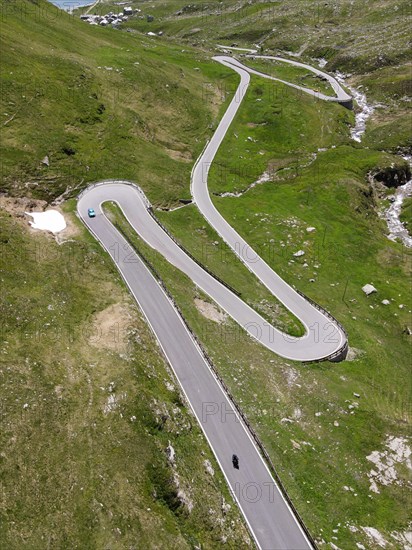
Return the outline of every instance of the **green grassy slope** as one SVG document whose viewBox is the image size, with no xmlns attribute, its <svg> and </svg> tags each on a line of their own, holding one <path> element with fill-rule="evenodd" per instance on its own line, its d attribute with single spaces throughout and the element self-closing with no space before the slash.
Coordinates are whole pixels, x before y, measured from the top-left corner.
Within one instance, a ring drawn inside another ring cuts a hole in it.
<svg viewBox="0 0 412 550">
<path fill-rule="evenodd" d="M 138 544 L 146 548 L 190 548 L 198 544 L 211 549 L 225 539 L 229 546 L 242 547 L 250 540 L 209 449 L 147 327 L 107 256 L 73 217 L 74 202 L 63 203 L 66 213 L 77 233 L 60 246 L 52 238 L 31 232 L 12 202 L 0 209 L 1 337 L 0 378 L 1 390 L 0 539 L 7 548 L 73 547 L 90 548 L 126 548 Z M 2 3 L 1 35 L 2 57 L 2 176 L 1 191 L 13 195 L 51 200 L 66 192 L 66 198 L 99 177 L 127 177 L 147 181 L 147 192 L 154 201 L 166 205 L 188 195 L 187 183 L 192 159 L 201 147 L 217 114 L 221 99 L 217 95 L 213 107 L 202 108 L 202 89 L 214 90 L 222 75 L 218 66 L 176 46 L 158 47 L 129 34 L 90 28 L 45 2 Z M 177 453 L 174 466 L 167 460 L 166 448 L 170 443 Z M 207 473 L 205 461 L 210 461 L 215 474 Z M 49 155 L 50 167 L 40 165 L 45 155 Z"/>
<path fill-rule="evenodd" d="M 147 181 L 150 173 L 150 183 L 146 188 L 152 200 L 166 204 L 188 195 L 186 183 L 190 173 L 190 163 L 200 151 L 213 123 L 220 101 L 216 86 L 229 73 L 200 54 L 170 43 L 160 44 L 135 34 L 114 32 L 110 29 L 94 28 L 42 1 L 38 3 L 20 2 L 15 5 L 2 0 L 3 20 L 1 35 L 2 61 L 1 71 L 2 89 L 1 115 L 2 133 L 2 190 L 16 195 L 27 194 L 50 201 L 66 191 L 69 197 L 73 188 L 77 191 L 88 182 L 107 177 L 121 177 Z M 204 107 L 202 100 L 206 87 L 216 98 L 214 111 Z M 41 164 L 45 155 L 49 155 L 50 167 Z M 17 5 L 25 7 L 28 11 L 19 12 Z"/>
<path fill-rule="evenodd" d="M 339 364 L 303 365 L 284 361 L 246 337 L 230 319 L 219 324 L 200 314 L 194 298 L 206 299 L 191 282 L 143 243 L 135 240 L 154 264 L 266 446 L 301 515 L 317 540 L 350 550 L 358 543 L 372 549 L 377 546 L 361 528 L 374 527 L 397 549 L 405 545 L 398 537 L 408 529 L 408 468 L 404 460 L 395 464 L 395 478 L 387 485 L 377 480 L 378 493 L 370 489 L 373 463 L 366 458 L 376 451 L 389 453 L 390 437 L 407 441 L 410 433 L 410 338 L 405 327 L 412 327 L 410 292 L 411 257 L 407 250 L 386 238 L 386 226 L 377 214 L 380 202 L 366 175 L 399 159 L 386 151 L 408 147 L 408 120 L 405 115 L 409 71 L 405 61 L 406 2 L 379 1 L 366 14 L 359 1 L 316 7 L 308 1 L 235 3 L 192 5 L 176 16 L 185 2 L 134 2 L 155 21 L 128 21 L 129 33 L 91 27 L 41 2 L 21 2 L 31 10 L 23 15 L 3 0 L 2 129 L 2 192 L 51 200 L 66 191 L 69 197 L 97 178 L 126 177 L 138 182 L 157 206 L 168 207 L 189 196 L 190 169 L 236 86 L 237 76 L 209 60 L 216 41 L 249 46 L 259 39 L 270 54 L 301 50 L 305 62 L 323 54 L 331 67 L 354 72 L 351 83 L 364 85 L 368 97 L 385 105 L 377 109 L 361 145 L 349 140 L 353 114 L 340 106 L 318 102 L 287 87 L 255 78 L 210 172 L 210 185 L 218 209 L 285 279 L 330 310 L 348 328 L 351 359 Z M 10 547 L 67 546 L 125 548 L 141 540 L 144 547 L 215 547 L 227 536 L 229 547 L 245 547 L 247 536 L 235 508 L 222 517 L 221 496 L 230 501 L 224 483 L 196 426 L 176 391 L 168 389 L 173 380 L 110 262 L 82 229 L 73 242 L 62 245 L 29 232 L 2 212 L 1 227 L 4 340 L 1 363 L 4 428 L 1 459 L 1 537 Z M 194 255 L 247 295 L 255 283 L 223 246 L 192 205 L 178 210 L 158 213 L 162 221 Z M 116 320 L 108 307 L 123 304 L 131 318 L 131 330 L 119 323 L 127 347 L 108 348 L 102 339 L 85 337 L 101 314 Z M 174 471 L 194 505 L 192 512 L 176 500 Z M 218 196 L 225 192 L 242 192 L 266 171 L 270 179 L 236 198 Z M 166 461 L 165 450 L 169 441 L 176 450 L 176 468 Z M 360 287 L 373 282 L 379 293 L 366 298 Z M 152 39 L 142 34 L 163 29 L 165 36 Z M 205 473 L 204 459 L 212 462 L 216 476 Z M 258 303 L 265 297 L 258 288 L 250 298 Z M 76 206 L 71 200 L 63 205 L 69 217 Z M 112 392 L 120 402 L 108 413 Z M 38 519 L 48 513 L 49 522 L 43 530 Z M 306 252 L 302 259 L 292 257 L 299 248 Z M 49 169 L 40 163 L 47 153 Z M 41 255 L 32 254 L 40 242 Z"/>
<path fill-rule="evenodd" d="M 242 190 L 267 170 L 271 178 L 238 197 L 215 197 L 215 203 L 224 216 L 279 274 L 333 313 L 348 330 L 351 349 L 349 360 L 342 363 L 305 367 L 273 357 L 247 339 L 229 322 L 222 326 L 200 319 L 193 305 L 193 297 L 163 268 L 180 306 L 203 339 L 233 392 L 258 430 L 299 510 L 317 538 L 349 550 L 358 542 L 374 548 L 361 527 L 375 526 L 388 541 L 395 532 L 407 530 L 406 502 L 409 472 L 405 464 L 396 466 L 396 481 L 386 486 L 378 483 L 379 494 L 371 491 L 369 476 L 375 465 L 366 458 L 374 451 L 384 452 L 389 437 L 408 438 L 410 423 L 410 369 L 411 341 L 404 328 L 412 325 L 410 292 L 411 254 L 399 243 L 393 243 L 386 238 L 386 227 L 378 215 L 378 200 L 367 179 L 368 171 L 398 161 L 398 157 L 359 145 L 350 140 L 348 125 L 352 115 L 341 106 L 324 104 L 277 84 L 269 87 L 260 79 L 254 77 L 247 97 L 219 152 L 210 172 L 210 189 L 216 193 Z M 204 239 L 203 221 L 183 209 L 161 215 L 171 229 L 194 254 Z M 227 258 L 218 247 L 205 248 L 210 261 L 225 271 Z M 360 288 L 370 281 L 379 292 L 367 299 Z M 292 254 L 301 248 L 306 255 L 296 260 Z M 191 233 L 181 229 L 189 218 Z M 307 233 L 306 227 L 315 227 L 315 232 Z M 380 303 L 389 298 L 389 307 Z"/>
<path fill-rule="evenodd" d="M 326 69 L 330 71 L 337 70 L 352 75 L 348 82 L 355 86 L 362 85 L 369 99 L 378 104 L 374 116 L 369 123 L 371 130 L 367 139 L 372 146 L 378 145 L 383 149 L 412 146 L 408 118 L 408 99 L 411 95 L 411 76 L 409 32 L 412 10 L 409 0 L 387 0 L 366 3 L 362 0 L 340 0 L 336 2 L 314 2 L 310 0 L 289 0 L 285 2 L 246 1 L 230 0 L 223 2 L 213 1 L 205 3 L 167 2 L 156 0 L 149 3 L 133 2 L 145 12 L 155 15 L 155 20 L 149 23 L 145 20 L 131 20 L 126 25 L 144 32 L 163 31 L 166 37 L 177 37 L 182 41 L 215 50 L 216 44 L 231 45 L 249 48 L 257 47 L 261 53 L 280 55 L 298 55 L 300 61 L 316 64 L 316 59 L 323 58 L 328 62 Z M 277 66 L 274 70 L 281 76 L 283 69 Z"/>
<path fill-rule="evenodd" d="M 111 261 L 72 215 L 65 213 L 78 230 L 69 241 L 59 246 L 50 236 L 29 232 L 22 222 L 0 210 L 1 337 L 0 358 L 1 408 L 0 461 L 0 538 L 4 548 L 128 548 L 135 546 L 147 548 L 192 548 L 196 544 L 212 549 L 224 538 L 235 548 L 246 544 L 248 536 L 221 474 L 196 421 L 190 413 L 144 319 L 131 299 Z M 167 458 L 167 445 L 172 445 L 175 451 L 174 465 Z M 213 466 L 214 476 L 205 470 L 206 459 Z M 221 507 L 226 502 L 232 507 L 225 510 Z"/>
</svg>

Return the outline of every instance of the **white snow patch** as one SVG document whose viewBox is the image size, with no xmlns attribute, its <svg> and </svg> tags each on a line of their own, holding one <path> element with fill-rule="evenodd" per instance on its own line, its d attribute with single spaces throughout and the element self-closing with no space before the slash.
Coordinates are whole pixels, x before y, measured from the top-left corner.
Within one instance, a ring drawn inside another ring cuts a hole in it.
<svg viewBox="0 0 412 550">
<path fill-rule="evenodd" d="M 28 223 L 35 229 L 47 231 L 54 233 L 58 233 L 66 228 L 66 222 L 63 215 L 56 210 L 48 210 L 44 212 L 27 212 L 25 213 L 34 219 Z"/>
</svg>

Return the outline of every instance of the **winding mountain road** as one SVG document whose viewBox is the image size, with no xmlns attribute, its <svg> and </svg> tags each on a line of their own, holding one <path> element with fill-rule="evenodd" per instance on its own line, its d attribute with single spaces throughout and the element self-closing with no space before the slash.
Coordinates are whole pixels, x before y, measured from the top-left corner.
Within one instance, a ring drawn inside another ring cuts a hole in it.
<svg viewBox="0 0 412 550">
<path fill-rule="evenodd" d="M 201 213 L 251 271 L 305 326 L 305 334 L 300 338 L 292 338 L 270 325 L 256 312 L 188 256 L 162 228 L 148 210 L 150 206 L 142 190 L 136 185 L 123 181 L 103 181 L 89 187 L 80 194 L 77 209 L 81 219 L 110 255 L 147 319 L 186 396 L 211 447 L 259 548 L 267 550 L 302 550 L 312 548 L 313 544 L 270 472 L 249 432 L 174 305 L 145 264 L 103 213 L 101 206 L 106 201 L 116 201 L 137 234 L 171 263 L 189 276 L 193 282 L 218 303 L 251 336 L 276 353 L 286 358 L 302 361 L 321 360 L 327 358 L 341 359 L 346 355 L 347 341 L 345 331 L 327 312 L 314 306 L 277 275 L 249 246 L 219 213 L 212 203 L 207 186 L 207 174 L 214 157 L 240 105 L 249 84 L 249 72 L 258 73 L 230 57 L 218 56 L 215 60 L 235 70 L 240 76 L 241 81 L 235 95 L 212 138 L 193 168 L 191 182 L 191 189 L 194 200 Z M 320 99 L 346 101 L 343 90 L 338 88 L 336 98 L 325 96 Z M 240 470 L 233 469 L 231 460 L 233 452 L 239 456 Z M 96 208 L 96 218 L 89 218 L 87 212 L 90 207 Z M 305 92 L 320 97 L 318 93 L 301 88 Z"/>
</svg>

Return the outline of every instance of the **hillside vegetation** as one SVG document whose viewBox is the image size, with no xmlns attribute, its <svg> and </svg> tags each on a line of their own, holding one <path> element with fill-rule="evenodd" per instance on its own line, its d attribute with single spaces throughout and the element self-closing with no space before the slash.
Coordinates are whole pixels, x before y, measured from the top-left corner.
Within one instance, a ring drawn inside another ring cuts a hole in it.
<svg viewBox="0 0 412 550">
<path fill-rule="evenodd" d="M 74 217 L 75 201 L 65 201 L 62 206 L 69 227 L 58 244 L 52 237 L 30 230 L 23 212 L 46 207 L 46 201 L 73 196 L 93 179 L 119 176 L 150 181 L 150 198 L 165 205 L 186 195 L 191 160 L 201 148 L 219 109 L 218 100 L 212 109 L 201 106 L 203 82 L 210 82 L 211 90 L 221 77 L 220 67 L 174 46 L 160 48 L 135 36 L 89 27 L 45 2 L 2 2 L 1 38 L 2 56 L 2 181 L 0 203 L 1 346 L 0 351 L 1 432 L 0 437 L 0 539 L 4 548 L 172 548 L 215 547 L 224 541 L 233 548 L 250 545 L 250 539 L 211 452 L 147 326 L 107 255 Z M 47 154 L 50 166 L 40 163 Z M 192 69 L 200 64 L 202 72 Z"/>
<path fill-rule="evenodd" d="M 238 0 L 195 2 L 154 0 L 153 2 L 132 2 L 136 6 L 155 17 L 152 22 L 138 19 L 128 22 L 127 27 L 135 28 L 143 32 L 163 32 L 165 37 L 178 38 L 188 44 L 215 50 L 216 44 L 231 45 L 248 48 L 257 48 L 261 53 L 288 56 L 316 65 L 318 59 L 323 58 L 327 63 L 326 70 L 338 70 L 350 76 L 348 82 L 356 86 L 361 85 L 368 98 L 377 105 L 367 138 L 369 144 L 385 149 L 412 147 L 408 111 L 412 87 L 410 51 L 410 28 L 412 17 L 412 6 L 408 0 L 383 0 L 366 3 L 362 0 L 340 0 L 332 2 L 324 2 L 309 0 L 275 0 L 268 2 L 261 0 Z M 283 67 L 277 67 L 273 75 L 282 77 Z"/>
<path fill-rule="evenodd" d="M 265 54 L 299 54 L 300 60 L 316 65 L 315 58 L 325 57 L 328 69 L 351 73 L 348 83 L 363 86 L 369 102 L 378 102 L 361 144 L 349 138 L 355 114 L 339 105 L 323 103 L 278 83 L 252 76 L 250 88 L 211 168 L 209 185 L 216 205 L 225 217 L 282 277 L 328 309 L 348 330 L 350 351 L 347 361 L 307 365 L 283 360 L 250 339 L 181 273 L 137 237 L 130 237 L 155 267 L 265 445 L 301 515 L 321 548 L 380 548 L 381 536 L 390 548 L 406 548 L 409 534 L 411 360 L 411 253 L 401 243 L 388 240 L 385 222 L 381 219 L 382 193 L 370 175 L 402 163 L 397 153 L 410 151 L 410 119 L 406 116 L 411 71 L 407 61 L 409 2 L 386 0 L 366 4 L 358 0 L 319 4 L 305 0 L 187 4 L 181 1 L 130 2 L 155 20 L 130 19 L 121 30 L 93 27 L 41 0 L 1 1 L 2 173 L 0 205 L 1 347 L 0 539 L 10 548 L 219 548 L 247 548 L 252 544 L 215 461 L 150 332 L 110 260 L 74 216 L 76 194 L 97 179 L 128 178 L 142 186 L 162 222 L 190 252 L 278 325 L 298 333 L 301 327 L 259 286 L 192 205 L 169 211 L 189 196 L 190 170 L 237 87 L 237 75 L 210 59 L 218 43 L 261 48 Z M 58 240 L 29 229 L 24 211 L 43 208 L 54 201 L 60 204 L 70 227 Z M 270 74 L 303 82 L 313 77 L 280 65 L 264 64 Z M 114 206 L 105 209 L 128 231 L 126 222 Z M 378 292 L 366 298 L 361 288 L 371 282 Z M 103 1 L 97 9 L 106 13 L 114 3 Z M 410 220 L 410 200 L 402 216 Z M 147 33 L 163 31 L 163 36 L 149 37 Z M 269 177 L 251 187 L 264 173 Z M 292 256 L 302 248 L 304 257 Z"/>
<path fill-rule="evenodd" d="M 103 178 L 122 177 L 151 182 L 147 189 L 151 200 L 165 205 L 182 197 L 188 198 L 187 184 L 192 163 L 202 148 L 216 117 L 220 103 L 219 84 L 229 72 L 199 53 L 172 43 L 161 44 L 136 34 L 115 32 L 111 29 L 93 28 L 42 0 L 31 2 L 24 0 L 13 3 L 2 0 L 3 21 L 1 35 L 2 60 L 1 69 L 2 181 L 0 190 L 19 196 L 26 195 L 50 201 L 64 193 L 66 197 L 74 196 L 88 182 Z M 206 88 L 215 96 L 214 109 L 204 105 L 202 99 Z M 50 166 L 41 163 L 46 155 Z"/>
</svg>

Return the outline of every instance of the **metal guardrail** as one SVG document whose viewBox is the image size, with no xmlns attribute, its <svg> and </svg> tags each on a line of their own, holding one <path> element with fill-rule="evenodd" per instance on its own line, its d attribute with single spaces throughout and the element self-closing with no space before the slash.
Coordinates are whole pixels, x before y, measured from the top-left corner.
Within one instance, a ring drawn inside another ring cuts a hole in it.
<svg viewBox="0 0 412 550">
<path fill-rule="evenodd" d="M 177 246 L 211 276 L 240 298 L 241 294 L 211 271 L 198 260 L 180 243 L 176 239 L 154 214 L 152 206 L 141 188 L 136 184 L 127 180 L 105 180 L 90 185 L 81 192 L 78 196 L 78 200 L 89 190 L 95 187 L 103 186 L 108 183 L 122 183 L 130 186 L 136 189 L 145 205 L 147 210 L 153 219 L 159 226 L 173 241 Z M 348 343 L 347 332 L 338 320 L 329 312 L 312 299 L 296 288 L 295 291 L 338 326 L 345 336 L 346 340 L 340 348 L 328 356 L 321 359 L 310 361 L 305 361 L 305 363 L 314 363 L 326 361 L 332 361 L 341 357 L 345 357 L 348 350 Z M 157 274 L 156 278 L 160 279 Z"/>
<path fill-rule="evenodd" d="M 240 298 L 241 293 L 239 292 L 213 272 L 203 264 L 177 240 L 155 215 L 153 211 L 153 208 L 143 191 L 139 186 L 126 180 L 106 180 L 104 181 L 95 183 L 90 185 L 78 195 L 78 200 L 88 191 L 93 188 L 104 185 L 108 183 L 122 183 L 133 187 L 137 190 L 143 201 L 149 214 L 150 214 L 152 218 L 177 246 L 198 265 L 211 276 L 221 284 L 227 288 Z"/>
<path fill-rule="evenodd" d="M 237 291 L 232 287 L 211 271 L 187 250 L 169 231 L 154 214 L 152 206 L 147 207 L 149 213 L 162 230 L 173 240 L 177 246 L 205 271 L 215 279 L 239 297 L 241 296 L 241 293 Z M 308 302 L 325 315 L 334 323 L 335 323 L 344 334 L 346 338 L 345 343 L 337 350 L 325 358 L 313 361 L 307 361 L 307 363 L 324 361 L 328 360 L 330 361 L 346 354 L 348 347 L 347 334 L 345 329 L 337 319 L 325 309 L 299 290 L 295 289 L 298 294 L 308 301 Z"/>
<path fill-rule="evenodd" d="M 129 238 L 117 222 L 112 222 L 115 227 L 129 243 L 155 278 L 169 299 L 175 309 L 181 318 L 184 324 L 198 348 L 213 374 L 223 389 L 229 400 L 242 420 L 257 446 L 284 497 L 300 525 L 306 536 L 315 550 L 318 550 L 316 543 L 294 505 L 285 487 L 282 482 L 273 462 L 263 443 L 256 432 L 253 428 L 225 382 L 222 378 L 204 347 L 189 325 L 179 306 L 177 305 L 162 278 L 153 265 L 139 249 L 135 243 L 130 243 Z"/>
<path fill-rule="evenodd" d="M 345 341 L 340 348 L 328 356 L 324 358 L 311 361 L 305 361 L 305 363 L 312 363 L 326 361 L 332 361 L 337 358 L 341 356 L 346 356 L 348 349 L 348 335 L 346 331 L 342 325 L 333 315 L 312 299 L 296 288 L 295 291 L 311 304 L 314 307 L 320 311 L 334 323 L 335 323 L 345 336 Z"/>
</svg>

